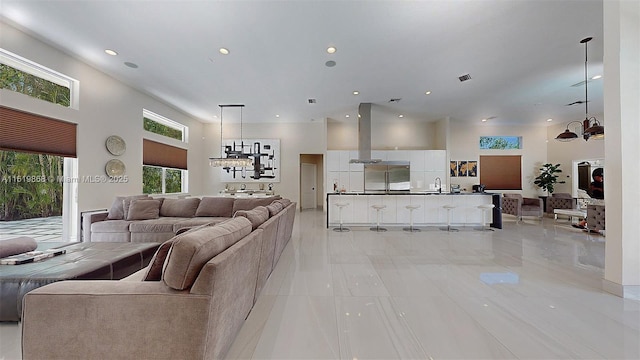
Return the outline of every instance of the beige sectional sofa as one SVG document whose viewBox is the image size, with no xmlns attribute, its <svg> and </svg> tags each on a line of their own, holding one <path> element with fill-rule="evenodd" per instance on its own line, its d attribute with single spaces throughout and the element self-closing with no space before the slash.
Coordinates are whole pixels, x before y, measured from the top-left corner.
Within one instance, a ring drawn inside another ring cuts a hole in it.
<svg viewBox="0 0 640 360">
<path fill-rule="evenodd" d="M 296 204 L 282 198 L 268 205 L 235 212 L 235 216 L 220 223 L 198 226 L 173 237 L 161 245 L 148 267 L 126 279 L 119 281 L 64 281 L 44 286 L 28 293 L 23 299 L 22 330 L 23 359 L 223 359 L 253 306 L 291 236 L 296 208 Z"/>
<path fill-rule="evenodd" d="M 213 197 L 175 199 L 169 198 L 152 198 L 146 195 L 134 195 L 136 196 L 116 197 L 109 211 L 91 212 L 83 216 L 82 235 L 82 242 L 163 242 L 174 236 L 180 229 L 213 223 L 218 223 L 230 218 L 239 210 L 249 210 L 259 206 L 265 206 L 269 204 L 280 196 L 247 198 Z"/>
</svg>

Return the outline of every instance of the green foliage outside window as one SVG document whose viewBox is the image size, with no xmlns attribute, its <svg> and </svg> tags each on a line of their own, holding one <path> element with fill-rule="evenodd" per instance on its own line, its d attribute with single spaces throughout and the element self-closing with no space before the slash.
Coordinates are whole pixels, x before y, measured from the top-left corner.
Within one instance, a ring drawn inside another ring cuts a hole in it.
<svg viewBox="0 0 640 360">
<path fill-rule="evenodd" d="M 0 150 L 0 220 L 4 221 L 53 216 L 61 216 L 62 209 L 63 185 L 59 180 L 63 175 L 63 157 L 43 154 L 34 154 Z"/>
<path fill-rule="evenodd" d="M 182 170 L 174 169 L 164 168 L 165 186 L 164 192 L 162 187 L 163 167 L 143 166 L 143 193 L 148 194 L 159 194 L 178 193 L 182 192 Z"/>
<path fill-rule="evenodd" d="M 143 119 L 143 126 L 145 130 L 172 138 L 182 141 L 183 137 L 182 131 L 160 123 L 145 117 Z"/>
<path fill-rule="evenodd" d="M 0 64 L 0 88 L 6 89 L 27 95 L 32 97 L 68 107 L 70 106 L 70 89 L 39 77 L 19 70 L 5 64 Z"/>
<path fill-rule="evenodd" d="M 166 169 L 165 174 L 165 193 L 178 193 L 182 192 L 182 171 L 175 169 Z"/>
<path fill-rule="evenodd" d="M 521 137 L 513 136 L 480 136 L 480 149 L 521 149 Z"/>
<path fill-rule="evenodd" d="M 162 168 L 156 167 L 147 166 L 143 166 L 143 194 L 162 194 Z"/>
</svg>

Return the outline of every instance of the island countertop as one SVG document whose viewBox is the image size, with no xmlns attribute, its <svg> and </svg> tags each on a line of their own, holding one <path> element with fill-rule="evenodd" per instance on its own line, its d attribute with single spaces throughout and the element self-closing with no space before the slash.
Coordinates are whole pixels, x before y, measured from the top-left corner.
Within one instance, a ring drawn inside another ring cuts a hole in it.
<svg viewBox="0 0 640 360">
<path fill-rule="evenodd" d="M 344 225 L 359 226 L 367 226 L 374 223 L 377 215 L 371 205 L 386 205 L 381 215 L 381 223 L 387 225 L 404 225 L 409 224 L 411 215 L 416 226 L 431 226 L 444 224 L 447 220 L 447 212 L 443 205 L 452 205 L 456 208 L 450 212 L 452 224 L 466 226 L 477 226 L 482 224 L 483 220 L 482 210 L 477 206 L 485 204 L 495 204 L 487 220 L 495 228 L 502 228 L 501 194 L 484 192 L 462 192 L 458 193 L 444 192 L 440 193 L 431 191 L 425 192 L 411 192 L 407 191 L 389 192 L 380 192 L 353 192 L 327 193 L 326 201 L 327 205 L 327 227 L 340 225 L 340 215 Z M 346 203 L 341 215 L 336 206 L 337 203 Z M 415 205 L 419 206 L 412 213 L 407 209 L 407 205 Z"/>
</svg>

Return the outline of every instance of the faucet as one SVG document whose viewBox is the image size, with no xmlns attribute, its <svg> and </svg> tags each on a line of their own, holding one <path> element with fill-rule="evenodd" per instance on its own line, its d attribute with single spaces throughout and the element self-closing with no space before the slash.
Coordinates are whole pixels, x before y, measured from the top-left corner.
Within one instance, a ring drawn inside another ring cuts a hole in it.
<svg viewBox="0 0 640 360">
<path fill-rule="evenodd" d="M 438 176 L 437 178 L 436 176 L 435 181 L 434 181 L 438 188 L 438 193 L 441 193 L 441 186 L 442 188 L 441 180 Z"/>
</svg>

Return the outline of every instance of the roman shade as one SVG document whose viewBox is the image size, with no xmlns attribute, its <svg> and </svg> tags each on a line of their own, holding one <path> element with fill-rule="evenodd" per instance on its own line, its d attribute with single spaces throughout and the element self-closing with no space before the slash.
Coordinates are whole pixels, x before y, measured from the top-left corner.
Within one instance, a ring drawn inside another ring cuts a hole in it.
<svg viewBox="0 0 640 360">
<path fill-rule="evenodd" d="M 16 151 L 45 154 L 67 157 L 76 157 L 76 139 L 77 125 L 75 124 L 39 115 L 18 110 L 6 107 L 0 106 L 0 150 Z"/>
<path fill-rule="evenodd" d="M 147 165 L 164 167 L 187 170 L 187 151 L 188 150 L 146 139 L 143 139 L 143 164 Z"/>
<path fill-rule="evenodd" d="M 485 156 L 480 155 L 480 183 L 485 185 L 485 189 L 490 190 L 522 190 L 522 184 L 521 155 L 507 155 Z"/>
</svg>

